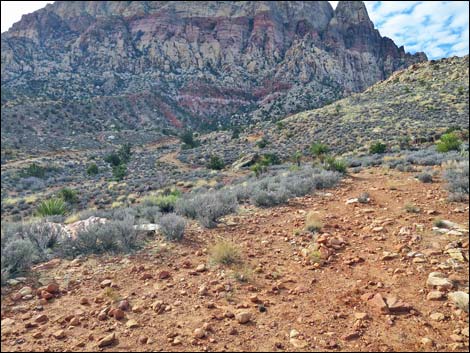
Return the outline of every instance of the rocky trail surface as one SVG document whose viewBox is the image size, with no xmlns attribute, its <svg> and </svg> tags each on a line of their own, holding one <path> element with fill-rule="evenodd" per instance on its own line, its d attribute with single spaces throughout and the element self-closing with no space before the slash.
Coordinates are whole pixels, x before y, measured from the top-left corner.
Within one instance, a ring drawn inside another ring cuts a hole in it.
<svg viewBox="0 0 470 353">
<path fill-rule="evenodd" d="M 290 201 L 288 205 L 269 209 L 241 208 L 237 215 L 229 217 L 216 229 L 206 230 L 192 223 L 181 243 L 168 243 L 155 236 L 141 253 L 122 257 L 91 257 L 72 260 L 54 260 L 36 267 L 30 275 L 2 289 L 1 326 L 1 351 L 88 351 L 95 350 L 118 351 L 386 351 L 467 351 L 469 339 L 468 306 L 468 204 L 446 202 L 447 194 L 440 179 L 431 184 L 420 183 L 410 174 L 381 169 L 368 169 L 345 179 L 340 188 Z M 220 239 L 231 241 L 239 248 L 243 263 L 226 266 L 211 262 L 211 245 Z M 308 251 L 313 235 L 303 231 L 306 213 L 317 212 L 324 224 L 316 240 L 321 246 L 315 262 Z M 408 202 L 421 209 L 419 213 L 407 213 L 404 208 Z M 352 200 L 366 191 L 371 201 L 362 203 Z M 434 223 L 437 218 L 444 220 L 445 228 L 436 228 Z"/>
</svg>

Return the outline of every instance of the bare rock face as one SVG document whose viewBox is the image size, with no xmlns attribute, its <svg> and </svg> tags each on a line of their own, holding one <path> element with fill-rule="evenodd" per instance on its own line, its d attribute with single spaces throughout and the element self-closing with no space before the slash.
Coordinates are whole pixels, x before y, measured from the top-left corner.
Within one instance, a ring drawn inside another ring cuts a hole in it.
<svg viewBox="0 0 470 353">
<path fill-rule="evenodd" d="M 111 123 L 127 129 L 162 127 L 215 127 L 283 117 L 292 113 L 321 106 L 350 93 L 363 90 L 375 82 L 385 79 L 394 71 L 427 59 L 423 53 L 409 55 L 387 38 L 382 38 L 369 19 L 364 3 L 357 1 L 340 1 L 335 11 L 327 1 L 220 1 L 216 2 L 194 1 L 58 1 L 26 16 L 2 36 L 2 116 L 3 139 L 7 142 L 17 134 L 20 127 L 34 127 L 35 135 L 16 143 L 30 143 L 46 131 L 56 128 L 50 122 L 60 116 L 61 122 L 59 135 L 109 129 Z M 17 120 L 26 110 L 30 119 L 17 125 Z M 84 113 L 81 109 L 85 101 L 88 108 Z M 85 114 L 88 124 L 81 124 Z M 65 110 L 68 114 L 54 114 Z"/>
</svg>

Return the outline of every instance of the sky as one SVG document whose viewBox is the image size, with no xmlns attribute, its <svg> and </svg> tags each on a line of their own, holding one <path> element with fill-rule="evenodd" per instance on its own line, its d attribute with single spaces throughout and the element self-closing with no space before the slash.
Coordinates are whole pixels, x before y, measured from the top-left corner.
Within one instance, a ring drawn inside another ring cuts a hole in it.
<svg viewBox="0 0 470 353">
<path fill-rule="evenodd" d="M 469 1 L 365 1 L 370 18 L 382 35 L 391 38 L 399 46 L 404 45 L 405 51 L 413 53 L 423 50 L 431 60 L 455 55 L 462 56 L 469 53 Z M 32 12 L 54 1 L 1 1 L 1 32 L 8 30 L 12 24 L 20 20 L 22 15 Z M 339 1 L 330 1 L 334 8 Z"/>
</svg>

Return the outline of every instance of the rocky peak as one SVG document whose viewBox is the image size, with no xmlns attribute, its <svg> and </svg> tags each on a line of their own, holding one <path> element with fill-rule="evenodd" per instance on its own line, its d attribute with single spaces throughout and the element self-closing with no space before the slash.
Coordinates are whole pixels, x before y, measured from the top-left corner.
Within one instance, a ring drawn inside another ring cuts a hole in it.
<svg viewBox="0 0 470 353">
<path fill-rule="evenodd" d="M 394 71 L 424 60 L 425 56 L 407 54 L 387 38 L 382 38 L 371 22 L 364 4 L 359 1 L 341 1 L 334 11 L 328 1 L 58 1 L 26 16 L 2 36 L 1 50 L 2 105 L 10 107 L 2 112 L 2 127 L 17 128 L 12 117 L 21 115 L 24 104 L 41 105 L 28 108 L 29 124 L 43 124 L 45 114 L 42 110 L 57 111 L 65 126 L 72 125 L 68 131 L 88 128 L 88 124 L 79 124 L 84 115 L 97 120 L 95 126 L 118 126 L 125 128 L 153 127 L 210 126 L 244 124 L 252 121 L 281 118 L 293 113 L 318 107 L 351 93 L 363 90 L 378 81 L 386 78 Z M 68 115 L 60 114 L 60 108 L 51 109 L 48 105 L 59 105 L 63 102 L 81 107 L 68 108 Z M 108 109 L 113 103 L 117 108 L 110 119 Z M 80 111 L 84 101 L 88 107 L 86 113 Z"/>
<path fill-rule="evenodd" d="M 336 8 L 334 12 L 334 16 L 336 21 L 346 24 L 355 25 L 364 25 L 369 27 L 373 29 L 374 27 L 373 23 L 369 18 L 367 10 L 365 5 L 363 1 L 339 1 Z"/>
</svg>

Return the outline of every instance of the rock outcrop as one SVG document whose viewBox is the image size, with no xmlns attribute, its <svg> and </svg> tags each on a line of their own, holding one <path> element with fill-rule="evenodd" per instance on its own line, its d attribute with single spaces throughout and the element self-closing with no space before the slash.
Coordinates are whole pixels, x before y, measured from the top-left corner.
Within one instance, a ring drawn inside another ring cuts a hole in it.
<svg viewBox="0 0 470 353">
<path fill-rule="evenodd" d="M 59 136 L 100 130 L 190 126 L 202 128 L 246 123 L 256 120 L 276 119 L 297 112 L 318 107 L 354 92 L 361 91 L 378 81 L 385 79 L 394 71 L 427 59 L 423 53 L 411 55 L 375 30 L 361 1 L 340 1 L 335 11 L 327 1 L 249 1 L 245 2 L 165 1 L 57 1 L 36 12 L 26 15 L 7 32 L 2 34 L 1 46 L 2 110 L 2 139 L 8 143 L 15 135 L 31 135 L 32 139 L 14 140 L 19 145 L 30 143 L 36 137 L 60 128 Z"/>
</svg>

